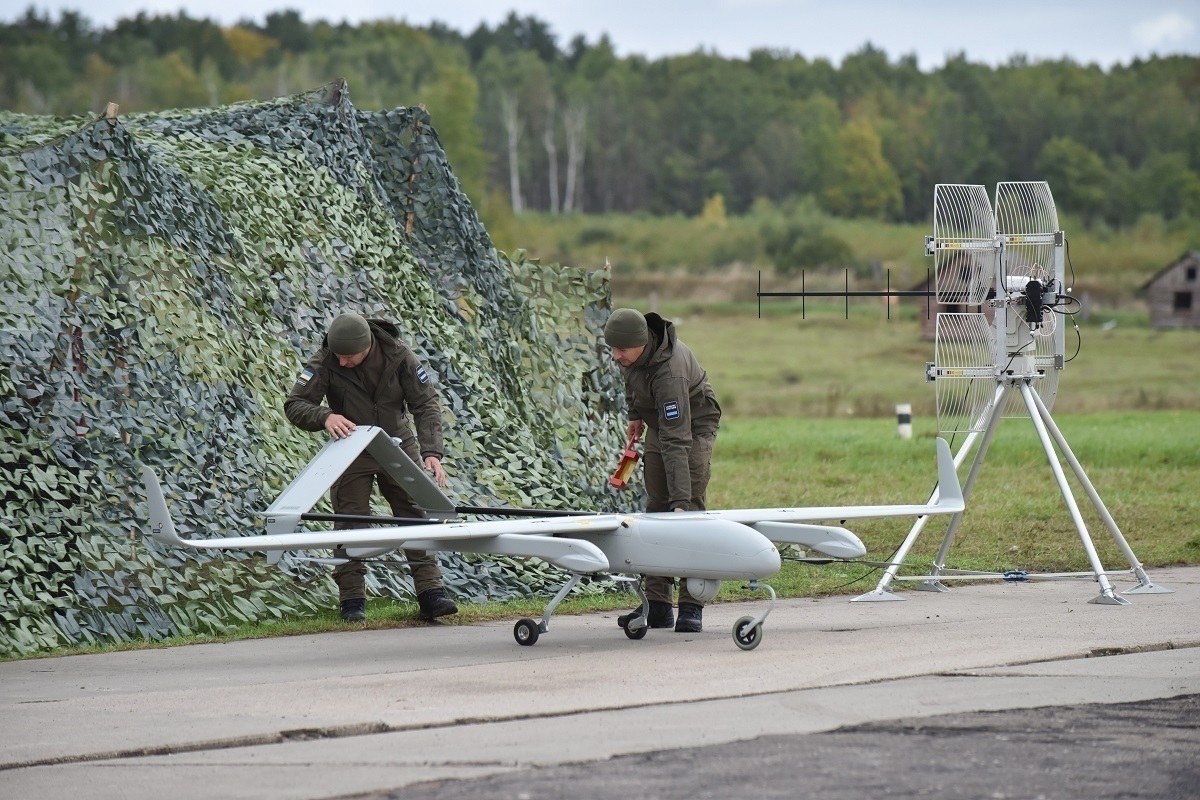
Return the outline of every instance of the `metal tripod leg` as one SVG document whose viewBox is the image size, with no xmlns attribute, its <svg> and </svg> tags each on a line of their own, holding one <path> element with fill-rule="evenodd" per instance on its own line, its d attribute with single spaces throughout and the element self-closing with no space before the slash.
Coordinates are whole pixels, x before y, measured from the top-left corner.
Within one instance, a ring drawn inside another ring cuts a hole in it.
<svg viewBox="0 0 1200 800">
<path fill-rule="evenodd" d="M 897 574 L 900 566 L 905 560 L 909 551 L 929 520 L 929 516 L 922 516 L 917 519 L 904 540 L 893 556 L 889 565 L 872 591 L 852 598 L 851 602 L 875 602 L 902 601 L 904 598 L 890 591 L 889 587 Z M 963 443 L 954 460 L 956 472 L 978 436 L 977 432 L 971 432 Z M 929 501 L 930 505 L 936 503 L 940 495 L 940 484 L 931 494 Z"/>
<path fill-rule="evenodd" d="M 970 470 L 962 488 L 965 501 L 969 496 L 977 479 L 1002 416 L 1007 397 L 1008 387 L 999 384 L 996 390 L 989 416 Z M 932 575 L 939 575 L 945 565 L 949 550 L 953 542 L 965 511 L 952 515 L 943 539 L 930 571 Z M 929 581 L 924 581 L 915 588 L 924 591 L 948 592 L 949 588 L 936 579 Z"/>
<path fill-rule="evenodd" d="M 917 519 L 892 559 L 892 563 L 881 577 L 875 589 L 865 594 L 853 598 L 851 602 L 872 602 L 897 601 L 905 599 L 889 591 L 889 587 L 911 548 L 929 520 L 926 515 Z M 996 425 L 1006 388 L 998 385 L 993 401 L 992 412 L 984 432 L 984 439 L 962 490 L 964 501 L 968 498 Z M 938 574 L 944 564 L 946 554 L 962 516 L 961 512 L 952 516 L 946 538 L 942 544 L 932 574 Z M 967 437 L 953 459 L 956 470 L 960 468 L 975 442 L 981 435 L 973 430 Z M 924 582 L 913 588 L 922 591 L 949 592 L 949 588 L 938 580 Z M 930 504 L 935 502 L 940 494 L 939 487 L 931 494 Z"/>
<path fill-rule="evenodd" d="M 1049 435 L 1040 410 L 1034 400 L 1034 393 L 1027 383 L 1021 383 L 1020 390 L 1061 492 L 1067 505 L 1094 573 L 1101 588 L 1101 595 L 1088 602 L 1111 605 L 1128 605 L 1129 601 L 1117 595 L 1108 579 L 1067 481 Z"/>
<path fill-rule="evenodd" d="M 1103 521 L 1127 560 L 1138 582 L 1137 586 L 1122 593 L 1149 594 L 1174 593 L 1170 589 L 1153 583 L 1148 576 L 1080 464 L 1041 398 L 1034 392 L 1032 398 L 1043 421 Z"/>
</svg>

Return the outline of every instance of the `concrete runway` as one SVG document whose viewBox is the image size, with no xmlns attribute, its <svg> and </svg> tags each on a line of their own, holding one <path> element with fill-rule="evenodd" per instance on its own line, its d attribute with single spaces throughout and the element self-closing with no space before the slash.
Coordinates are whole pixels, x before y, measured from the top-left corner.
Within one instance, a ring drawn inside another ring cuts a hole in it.
<svg viewBox="0 0 1200 800">
<path fill-rule="evenodd" d="M 1200 679 L 1200 567 L 1152 570 L 1152 579 L 1175 594 L 1130 596 L 1130 607 L 1092 605 L 1095 582 L 1063 581 L 956 586 L 951 594 L 905 593 L 906 602 L 850 604 L 846 597 L 779 601 L 758 650 L 743 653 L 730 640 L 734 619 L 764 609 L 765 601 L 711 606 L 701 635 L 652 630 L 644 640 L 629 641 L 615 624 L 616 613 L 555 617 L 535 647 L 516 645 L 510 623 L 342 633 L 3 663 L 0 672 L 0 797 L 143 798 L 515 797 L 608 797 L 653 785 L 640 797 L 804 796 L 798 787 L 822 774 L 829 787 L 853 787 L 852 776 L 874 776 L 858 796 L 1062 797 L 1046 787 L 1025 793 L 989 782 L 969 791 L 964 778 L 931 795 L 927 771 L 967 765 L 967 777 L 1002 769 L 1027 789 L 1035 777 L 1054 787 L 1054 765 L 1074 764 L 1082 776 L 1112 788 L 1096 770 L 1108 769 L 1138 791 L 1110 796 L 1171 797 L 1179 777 L 1200 773 L 1200 725 L 1195 718 Z M 835 736 L 876 736 L 868 757 L 831 774 Z M 1101 744 L 1117 753 L 1156 752 L 1163 761 L 1095 758 Z M 943 732 L 915 751 L 910 733 L 924 727 Z M 1026 756 L 995 741 L 1032 741 Z M 1063 754 L 1058 763 L 1037 757 L 1053 744 Z M 1104 719 L 1113 730 L 1096 742 Z"/>
</svg>

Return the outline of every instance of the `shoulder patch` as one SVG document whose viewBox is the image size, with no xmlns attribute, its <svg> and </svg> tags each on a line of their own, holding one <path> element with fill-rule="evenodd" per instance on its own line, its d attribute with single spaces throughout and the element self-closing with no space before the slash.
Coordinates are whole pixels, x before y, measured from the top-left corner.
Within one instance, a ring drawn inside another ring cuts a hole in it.
<svg viewBox="0 0 1200 800">
<path fill-rule="evenodd" d="M 312 379 L 314 373 L 311 369 L 305 368 L 299 375 L 296 381 L 296 385 L 303 387 Z"/>
<path fill-rule="evenodd" d="M 680 409 L 677 401 L 669 401 L 663 404 L 662 409 L 664 419 L 671 421 L 678 419 L 680 416 Z"/>
<path fill-rule="evenodd" d="M 427 382 L 429 377 L 427 371 L 423 365 L 419 365 L 416 370 L 416 376 L 419 382 L 423 384 Z"/>
</svg>

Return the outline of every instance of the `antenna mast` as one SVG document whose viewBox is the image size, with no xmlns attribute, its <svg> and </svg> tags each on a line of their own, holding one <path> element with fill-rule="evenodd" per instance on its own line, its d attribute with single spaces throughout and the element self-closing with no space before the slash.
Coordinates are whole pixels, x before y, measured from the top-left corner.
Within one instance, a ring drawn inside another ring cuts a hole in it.
<svg viewBox="0 0 1200 800">
<path fill-rule="evenodd" d="M 954 460 L 958 469 L 974 447 L 977 451 L 961 491 L 968 500 L 1001 417 L 1026 418 L 1033 424 L 1089 559 L 1091 573 L 1058 574 L 1052 577 L 1094 576 L 1102 591 L 1091 603 L 1126 606 L 1130 602 L 1115 592 L 1099 557 L 1054 448 L 1056 444 L 1126 559 L 1138 584 L 1123 594 L 1171 593 L 1170 589 L 1152 583 L 1050 415 L 1064 365 L 1065 327 L 1056 320 L 1074 300 L 1063 287 L 1065 234 L 1060 229 L 1052 195 L 1046 182 L 1003 182 L 996 186 L 994 210 L 982 185 L 938 184 L 934 195 L 934 234 L 926 238 L 926 253 L 934 258 L 937 303 L 981 305 L 982 313 L 938 313 L 934 361 L 927 364 L 926 376 L 935 386 L 939 433 L 968 433 Z M 919 591 L 949 592 L 941 580 L 995 577 L 1020 580 L 1039 576 L 1017 571 L 1003 574 L 947 570 L 944 563 L 962 519 L 962 512 L 952 516 L 929 576 L 897 578 L 897 572 L 929 518 L 917 519 L 874 590 L 855 598 L 854 602 L 893 601 L 904 599 L 888 590 L 893 580 L 920 580 Z"/>
</svg>

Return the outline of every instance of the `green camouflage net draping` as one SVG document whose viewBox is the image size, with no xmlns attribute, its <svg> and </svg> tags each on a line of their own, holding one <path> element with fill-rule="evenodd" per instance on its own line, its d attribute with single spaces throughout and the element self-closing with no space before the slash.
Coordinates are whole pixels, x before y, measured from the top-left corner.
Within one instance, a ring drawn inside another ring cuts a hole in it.
<svg viewBox="0 0 1200 800">
<path fill-rule="evenodd" d="M 391 319 L 435 376 L 443 403 L 452 496 L 460 503 L 613 510 L 638 506 L 643 498 L 612 492 L 606 479 L 623 444 L 621 380 L 601 350 L 599 336 L 609 311 L 608 274 L 545 264 L 497 251 L 458 184 L 424 109 L 358 112 L 341 83 L 271 102 L 95 120 L 0 115 L 0 581 L 0 656 L 29 654 L 60 646 L 226 631 L 245 621 L 306 614 L 336 605 L 336 591 L 323 568 L 286 556 L 278 569 L 257 556 L 169 550 L 140 537 L 146 509 L 135 465 L 144 461 L 160 474 L 179 530 L 186 537 L 261 532 L 261 512 L 325 441 L 287 424 L 281 402 L 333 316 L 347 309 Z M 440 554 L 445 578 L 453 594 L 477 601 L 543 593 L 562 578 L 541 562 Z M 373 565 L 367 583 L 375 594 L 412 598 L 407 571 Z"/>
</svg>

